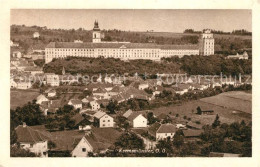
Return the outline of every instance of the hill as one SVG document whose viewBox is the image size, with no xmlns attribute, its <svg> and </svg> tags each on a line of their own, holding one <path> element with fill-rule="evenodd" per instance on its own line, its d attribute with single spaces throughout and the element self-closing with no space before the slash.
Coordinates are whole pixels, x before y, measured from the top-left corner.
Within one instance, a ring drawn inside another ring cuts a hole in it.
<svg viewBox="0 0 260 167">
<path fill-rule="evenodd" d="M 20 44 L 25 51 L 25 53 L 28 52 L 29 48 L 34 47 L 34 45 L 39 45 L 44 48 L 49 42 L 55 41 L 60 42 L 72 42 L 77 39 L 81 40 L 85 42 L 92 42 L 92 31 L 88 30 L 84 30 L 83 28 L 66 30 L 64 29 L 49 29 L 46 27 L 33 26 L 29 27 L 24 25 L 11 25 L 11 40 Z M 169 44 L 197 44 L 199 39 L 199 34 L 193 33 L 185 33 L 163 32 L 142 32 L 122 31 L 114 29 L 115 30 L 101 30 L 104 35 L 104 41 L 128 41 L 134 43 L 146 43 Z M 252 36 L 246 35 L 217 34 L 214 34 L 215 40 L 215 50 L 219 53 L 226 53 L 226 54 L 249 48 L 252 48 Z M 40 33 L 40 39 L 33 39 L 33 33 L 36 31 Z"/>
<path fill-rule="evenodd" d="M 56 59 L 49 63 L 44 66 L 44 72 L 61 74 L 63 66 L 65 67 L 67 72 L 74 74 L 80 73 L 81 74 L 97 74 L 101 73 L 116 74 L 122 74 L 126 73 L 133 74 L 137 72 L 139 74 L 146 74 L 169 73 L 173 74 L 174 73 L 185 72 L 192 75 L 220 75 L 221 72 L 226 75 L 239 75 L 239 73 L 244 74 L 252 74 L 252 60 L 239 60 L 225 59 L 224 56 L 215 55 L 213 56 L 185 56 L 181 58 L 176 57 L 170 58 L 163 58 L 161 62 L 156 62 L 149 60 L 137 60 L 123 61 L 119 59 L 109 58 L 93 58 L 71 57 L 64 59 Z"/>
</svg>

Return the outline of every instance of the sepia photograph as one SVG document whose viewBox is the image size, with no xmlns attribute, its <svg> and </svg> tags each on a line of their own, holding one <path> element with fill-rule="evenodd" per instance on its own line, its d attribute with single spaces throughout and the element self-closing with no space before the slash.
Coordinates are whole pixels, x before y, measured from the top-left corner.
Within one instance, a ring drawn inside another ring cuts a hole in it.
<svg viewBox="0 0 260 167">
<path fill-rule="evenodd" d="M 252 53 L 252 9 L 33 9 L 10 9 L 10 56 L 10 88 L 10 157 L 36 157 L 41 158 L 64 157 L 179 157 L 252 157 Z"/>
</svg>

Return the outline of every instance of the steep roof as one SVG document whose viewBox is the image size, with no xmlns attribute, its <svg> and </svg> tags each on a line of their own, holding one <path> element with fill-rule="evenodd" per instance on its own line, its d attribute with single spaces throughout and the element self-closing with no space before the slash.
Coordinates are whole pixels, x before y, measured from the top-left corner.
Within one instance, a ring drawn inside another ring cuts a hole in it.
<svg viewBox="0 0 260 167">
<path fill-rule="evenodd" d="M 105 115 L 106 115 L 106 113 L 101 111 L 99 111 L 95 113 L 94 116 L 95 117 L 98 119 L 99 119 Z"/>
<path fill-rule="evenodd" d="M 123 115 L 124 117 L 128 118 L 133 112 L 131 109 L 127 110 Z"/>
<path fill-rule="evenodd" d="M 15 130 L 16 130 L 17 138 L 17 140 L 18 142 L 33 143 L 45 141 L 49 139 L 49 137 L 47 136 L 39 130 L 33 129 L 33 128 L 26 125 L 25 128 L 23 125 L 19 125 Z"/>
<path fill-rule="evenodd" d="M 71 119 L 75 121 L 75 125 L 78 125 L 82 120 L 83 122 L 84 118 L 81 114 L 78 113 L 71 118 Z"/>
<path fill-rule="evenodd" d="M 172 124 L 162 124 L 159 129 L 158 129 L 156 133 L 175 133 L 176 131 L 176 127 Z"/>
<path fill-rule="evenodd" d="M 82 104 L 81 100 L 77 99 L 71 99 L 70 101 L 73 105 Z"/>
<path fill-rule="evenodd" d="M 142 113 L 136 112 L 134 112 L 130 114 L 127 118 L 128 120 L 132 122 L 134 119 L 140 115 L 141 115 L 146 118 Z"/>
<path fill-rule="evenodd" d="M 84 48 L 88 49 L 101 48 L 113 48 L 117 49 L 122 48 L 144 48 L 161 49 L 165 49 L 182 50 L 186 49 L 191 50 L 198 50 L 198 45 L 160 45 L 149 43 L 89 43 L 91 42 L 86 43 L 82 43 L 66 42 L 51 42 L 45 47 L 48 48 Z"/>
<path fill-rule="evenodd" d="M 189 129 L 187 130 L 183 130 L 183 133 L 185 137 L 196 137 L 200 136 L 201 133 L 203 133 L 203 130 L 195 130 Z"/>
</svg>

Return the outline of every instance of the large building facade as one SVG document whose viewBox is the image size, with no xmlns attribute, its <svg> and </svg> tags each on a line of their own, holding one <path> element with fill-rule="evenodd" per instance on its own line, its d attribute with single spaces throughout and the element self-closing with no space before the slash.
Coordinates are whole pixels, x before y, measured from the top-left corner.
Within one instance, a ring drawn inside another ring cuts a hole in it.
<svg viewBox="0 0 260 167">
<path fill-rule="evenodd" d="M 70 57 L 89 57 L 95 58 L 99 57 L 110 58 L 118 58 L 122 60 L 145 59 L 153 60 L 157 61 L 164 57 L 178 56 L 181 57 L 185 55 L 197 55 L 201 54 L 206 56 L 214 54 L 214 41 L 213 34 L 208 30 L 203 33 L 199 45 L 160 45 L 149 43 L 140 43 L 118 42 L 101 42 L 101 32 L 97 21 L 95 21 L 93 31 L 92 42 L 85 43 L 63 42 L 52 42 L 47 45 L 45 49 L 45 62 L 48 63 L 54 59 Z"/>
</svg>

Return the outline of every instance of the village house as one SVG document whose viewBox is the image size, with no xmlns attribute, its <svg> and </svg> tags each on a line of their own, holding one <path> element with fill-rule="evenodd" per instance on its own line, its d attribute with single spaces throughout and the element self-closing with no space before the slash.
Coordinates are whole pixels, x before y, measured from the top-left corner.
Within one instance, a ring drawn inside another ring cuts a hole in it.
<svg viewBox="0 0 260 167">
<path fill-rule="evenodd" d="M 163 87 L 158 85 L 154 87 L 153 96 L 158 95 L 163 91 Z"/>
<path fill-rule="evenodd" d="M 142 114 L 136 111 L 136 112 L 131 111 L 133 110 L 128 110 L 127 112 L 122 115 L 127 118 L 127 119 L 130 123 L 130 125 L 134 128 L 142 128 L 147 127 L 147 122 L 148 122 L 146 117 Z"/>
<path fill-rule="evenodd" d="M 17 85 L 17 89 L 25 89 L 23 90 L 27 89 L 30 89 L 32 86 L 31 82 L 18 82 Z"/>
<path fill-rule="evenodd" d="M 96 89 L 98 90 L 93 91 L 93 96 L 99 96 L 105 99 L 110 99 L 111 97 L 109 93 L 104 89 L 100 88 Z"/>
<path fill-rule="evenodd" d="M 33 75 L 39 74 L 43 74 L 43 69 L 38 67 L 30 66 L 28 68 L 27 66 L 24 70 L 24 72 L 27 72 Z"/>
<path fill-rule="evenodd" d="M 197 123 L 195 123 L 191 121 L 189 121 L 186 125 L 187 128 L 194 129 L 198 129 L 196 130 L 202 129 L 202 125 Z"/>
<path fill-rule="evenodd" d="M 39 32 L 34 32 L 33 34 L 33 38 L 39 38 L 40 36 Z"/>
<path fill-rule="evenodd" d="M 72 157 L 86 157 L 90 156 L 88 154 L 89 152 L 93 152 L 94 150 L 92 146 L 89 141 L 92 138 L 89 139 L 87 135 L 85 136 L 83 136 L 80 140 L 79 142 L 76 142 L 77 144 L 75 148 L 73 149 L 71 153 Z M 85 139 L 88 138 L 89 140 Z M 75 139 L 78 140 L 80 139 Z"/>
<path fill-rule="evenodd" d="M 91 109 L 95 111 L 100 109 L 100 104 L 95 100 L 94 100 L 90 102 Z"/>
<path fill-rule="evenodd" d="M 48 94 L 46 95 L 49 97 L 55 97 L 56 95 L 56 90 L 54 89 L 49 89 L 44 92 Z"/>
<path fill-rule="evenodd" d="M 17 127 L 15 129 L 17 136 L 17 141 L 23 149 L 28 149 L 29 151 L 34 153 L 38 155 L 38 154 L 42 157 L 48 157 L 48 144 L 49 137 L 45 134 L 40 131 L 26 125 L 26 123 L 22 123 L 24 124 Z"/>
<path fill-rule="evenodd" d="M 203 130 L 199 130 L 187 129 L 188 130 L 183 130 L 183 134 L 185 139 L 185 142 L 195 142 L 200 140 L 200 136 L 203 132 Z"/>
<path fill-rule="evenodd" d="M 96 100 L 93 98 L 88 96 L 86 97 L 81 100 L 83 104 L 84 104 L 91 103 L 89 102 Z"/>
<path fill-rule="evenodd" d="M 12 77 L 10 80 L 10 88 L 17 88 L 17 83 Z"/>
<path fill-rule="evenodd" d="M 79 109 L 77 108 L 81 109 L 82 108 L 82 104 L 81 100 L 77 99 L 71 99 L 68 103 L 68 105 L 72 105 L 75 109 Z"/>
<path fill-rule="evenodd" d="M 63 147 L 63 149 L 67 149 L 64 146 L 69 145 L 69 149 L 67 150 L 71 150 L 71 153 L 72 157 L 88 157 L 90 152 L 91 153 L 95 155 L 98 153 L 105 153 L 116 141 L 122 133 L 112 128 L 99 128 L 91 127 L 91 129 L 89 130 L 85 130 L 84 132 L 76 131 L 67 131 L 69 132 L 66 132 L 71 134 L 69 138 L 70 143 L 68 142 L 61 143 Z M 59 147 L 60 143 L 57 143 L 58 147 Z M 84 135 L 80 136 L 80 133 Z M 73 135 L 76 134 L 76 136 Z"/>
<path fill-rule="evenodd" d="M 50 100 L 47 98 L 42 94 L 40 95 L 36 98 L 36 103 L 41 105 L 42 103 L 42 102 L 46 101 L 47 102 Z"/>
<path fill-rule="evenodd" d="M 147 83 L 143 83 L 139 85 L 138 88 L 139 90 L 143 90 L 149 88 L 149 84 Z"/>
<path fill-rule="evenodd" d="M 10 41 L 10 46 L 13 47 L 18 47 L 19 45 L 19 43 L 16 43 L 11 40 Z"/>
<path fill-rule="evenodd" d="M 59 86 L 60 84 L 59 76 L 53 73 L 47 73 L 45 74 L 46 78 L 46 82 L 48 85 L 55 86 Z"/>
<path fill-rule="evenodd" d="M 12 52 L 12 57 L 17 58 L 21 58 L 22 57 L 22 53 L 19 51 L 16 51 Z"/>
<path fill-rule="evenodd" d="M 176 130 L 176 126 L 172 125 L 174 124 L 169 124 L 169 123 L 167 124 L 162 124 L 156 132 L 156 138 L 157 142 L 159 140 L 163 140 L 168 138 L 172 139 L 174 137 Z"/>
<path fill-rule="evenodd" d="M 52 100 L 48 101 L 43 101 L 40 107 L 46 117 L 48 114 L 55 114 L 56 112 L 59 108 L 60 106 L 61 108 L 61 104 L 60 100 Z"/>
<path fill-rule="evenodd" d="M 229 55 L 225 58 L 228 59 L 243 59 L 248 60 L 249 57 L 246 51 L 244 51 L 244 52 L 241 56 L 238 52 L 236 55 Z"/>
<path fill-rule="evenodd" d="M 98 112 L 94 114 L 94 124 L 97 126 L 101 128 L 114 127 L 114 121 L 113 117 L 110 116 L 104 112 L 100 111 L 98 111 Z"/>
</svg>

